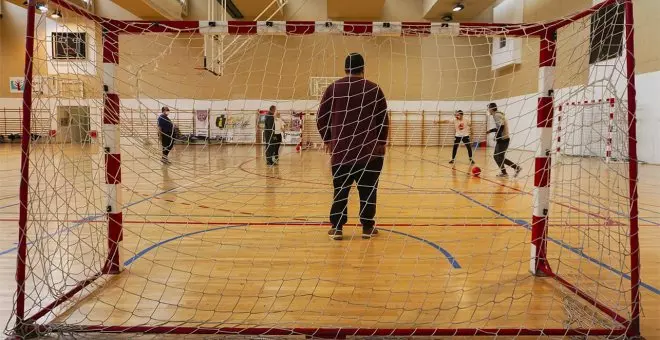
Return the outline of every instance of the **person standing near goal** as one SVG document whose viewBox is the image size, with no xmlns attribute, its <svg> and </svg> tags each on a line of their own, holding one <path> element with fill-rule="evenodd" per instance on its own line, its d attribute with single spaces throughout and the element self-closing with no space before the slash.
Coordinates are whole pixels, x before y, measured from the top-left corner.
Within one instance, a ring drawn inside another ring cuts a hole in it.
<svg viewBox="0 0 660 340">
<path fill-rule="evenodd" d="M 276 111 L 274 117 L 274 123 L 273 146 L 273 150 L 272 161 L 276 166 L 279 162 L 279 152 L 283 139 L 284 133 L 284 129 L 286 125 L 284 121 L 281 117 L 280 111 Z"/>
<path fill-rule="evenodd" d="M 173 147 L 174 141 L 174 125 L 168 116 L 169 110 L 168 106 L 163 106 L 161 110 L 161 114 L 158 118 L 158 126 L 162 149 L 162 157 L 161 161 L 166 164 L 170 163 L 169 162 L 168 156 Z"/>
<path fill-rule="evenodd" d="M 266 163 L 270 166 L 275 165 L 276 142 L 275 129 L 275 119 L 276 107 L 275 105 L 271 105 L 268 112 L 265 116 L 264 125 L 263 137 L 266 144 L 266 152 L 265 150 Z"/>
<path fill-rule="evenodd" d="M 496 133 L 496 144 L 494 154 L 494 159 L 500 169 L 500 173 L 496 177 L 507 177 L 508 175 L 505 165 L 510 167 L 515 171 L 514 176 L 515 178 L 523 168 L 506 158 L 506 154 L 510 141 L 510 139 L 508 123 L 504 114 L 498 110 L 496 103 L 489 103 L 487 108 L 489 113 L 493 116 L 496 127 L 488 131 L 488 133 Z"/>
<path fill-rule="evenodd" d="M 472 149 L 470 139 L 470 121 L 464 117 L 464 112 L 461 110 L 457 110 L 455 114 L 455 118 L 454 122 L 455 128 L 455 138 L 452 151 L 452 157 L 449 163 L 454 164 L 458 148 L 461 141 L 466 147 L 468 152 L 469 160 L 470 164 L 474 164 Z"/>
<path fill-rule="evenodd" d="M 331 158 L 334 194 L 330 214 L 331 229 L 327 232 L 332 240 L 343 240 L 343 226 L 348 220 L 347 210 L 348 198 L 352 184 L 356 181 L 360 199 L 360 221 L 362 225 L 362 238 L 369 239 L 379 233 L 375 226 L 375 219 L 379 177 L 382 169 L 388 132 L 387 102 L 381 88 L 376 84 L 364 78 L 364 58 L 357 53 L 350 53 L 345 60 L 346 77 L 333 82 L 324 92 L 317 115 L 317 127 L 325 145 L 326 151 L 331 153 Z"/>
</svg>

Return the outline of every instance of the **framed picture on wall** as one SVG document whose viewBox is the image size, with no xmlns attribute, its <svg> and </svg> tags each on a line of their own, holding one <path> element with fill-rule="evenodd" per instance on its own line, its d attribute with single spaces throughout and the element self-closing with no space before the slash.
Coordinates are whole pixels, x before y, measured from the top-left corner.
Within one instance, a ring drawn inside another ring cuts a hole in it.
<svg viewBox="0 0 660 340">
<path fill-rule="evenodd" d="M 87 34 L 84 32 L 52 32 L 52 55 L 54 59 L 66 59 L 83 60 L 87 58 Z"/>
</svg>

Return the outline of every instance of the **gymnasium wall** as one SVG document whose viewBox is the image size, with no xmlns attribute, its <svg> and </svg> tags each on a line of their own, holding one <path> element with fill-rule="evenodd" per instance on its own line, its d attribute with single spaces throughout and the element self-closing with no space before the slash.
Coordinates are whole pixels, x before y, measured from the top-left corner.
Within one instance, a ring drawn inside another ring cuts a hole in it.
<svg viewBox="0 0 660 340">
<path fill-rule="evenodd" d="M 657 44 L 655 22 L 660 11 L 660 1 L 654 0 L 635 0 L 634 4 L 636 44 L 637 74 L 660 71 L 660 44 Z M 496 72 L 494 90 L 496 98 L 513 97 L 536 92 L 538 73 L 538 54 L 539 48 L 537 39 L 525 39 L 524 43 L 522 64 Z M 587 47 L 588 40 L 588 30 L 583 30 L 585 34 L 577 35 L 574 31 L 583 29 L 570 26 L 561 30 L 559 34 L 558 47 L 559 52 L 558 61 L 558 82 L 562 85 L 566 84 L 570 86 L 582 83 L 588 79 L 588 59 L 583 60 L 580 64 L 563 62 L 561 51 L 565 46 L 575 45 L 576 38 L 581 41 L 581 48 Z M 545 21 L 565 16 L 592 6 L 592 0 L 524 0 L 523 22 L 534 22 Z M 480 18 L 492 21 L 492 7 L 483 12 Z"/>
<path fill-rule="evenodd" d="M 202 39 L 181 39 L 172 44 L 171 36 L 152 37 L 122 37 L 121 93 L 124 98 L 136 98 L 139 86 L 140 101 L 146 98 L 191 98 L 216 101 L 250 99 L 261 99 L 263 103 L 271 101 L 308 100 L 308 76 L 338 76 L 342 74 L 343 56 L 350 51 L 363 51 L 367 58 L 367 77 L 380 83 L 393 103 L 401 108 L 434 106 L 430 102 L 440 101 L 436 106 L 456 106 L 456 102 L 473 99 L 478 104 L 495 98 L 510 114 L 521 135 L 532 133 L 528 127 L 533 126 L 538 78 L 538 41 L 534 39 L 525 40 L 522 65 L 491 73 L 489 51 L 486 39 L 460 39 L 413 38 L 397 41 L 382 37 L 358 41 L 344 37 L 312 39 L 277 37 L 260 37 L 261 44 L 253 44 L 241 52 L 241 57 L 229 63 L 227 76 L 215 77 L 191 69 L 192 65 L 201 65 Z M 660 113 L 654 103 L 656 95 L 660 90 L 660 60 L 654 22 L 660 9 L 660 0 L 635 0 L 640 150 L 640 159 L 660 164 L 660 152 L 655 146 L 660 144 L 656 131 L 660 128 Z M 4 82 L 0 89 L 0 98 L 19 98 L 20 94 L 9 94 L 7 79 L 12 76 L 21 76 L 23 72 L 25 9 L 5 2 L 4 16 L 0 23 L 0 77 Z M 559 40 L 558 83 L 560 88 L 569 88 L 588 80 L 588 66 L 585 59 L 579 61 L 570 55 L 584 55 L 584 51 L 570 52 L 577 48 L 586 48 L 587 30 L 575 26 L 562 29 Z M 540 21 L 564 16 L 590 6 L 592 0 L 524 0 L 524 22 Z M 422 1 L 412 5 L 406 0 L 387 0 L 380 21 L 420 20 Z M 318 1 L 292 0 L 285 16 L 294 20 L 326 19 L 325 4 Z M 102 15 L 124 19 L 136 19 L 133 15 L 106 0 L 97 3 L 97 12 Z M 192 1 L 191 18 L 206 19 L 204 1 Z M 535 147 L 530 136 L 513 142 L 514 147 L 533 151 Z M 492 8 L 483 12 L 475 21 L 492 21 Z M 99 87 L 86 86 L 86 97 L 97 97 Z M 1 104 L 13 105 L 21 102 L 0 100 Z M 163 46 L 172 46 L 171 50 L 162 56 Z M 141 82 L 131 75 L 139 69 Z M 87 78 L 89 84 L 99 82 Z"/>
<path fill-rule="evenodd" d="M 660 90 L 660 46 L 655 31 L 655 22 L 660 11 L 660 1 L 652 0 L 634 0 L 636 56 L 638 154 L 641 161 L 657 164 L 660 163 L 660 137 L 657 133 L 660 128 L 660 113 L 656 98 Z M 529 128 L 534 126 L 536 116 L 538 76 L 538 42 L 525 41 L 523 52 L 523 64 L 496 72 L 495 84 L 496 102 L 508 113 L 513 132 L 519 137 L 512 140 L 511 148 L 533 151 L 536 150 L 536 130 Z M 588 31 L 581 28 L 577 23 L 559 31 L 557 70 L 557 86 L 556 99 L 565 101 L 573 95 L 584 92 L 578 85 L 588 83 L 590 70 L 588 59 L 578 60 L 575 56 L 586 53 L 584 49 L 588 47 Z M 592 0 L 524 0 L 524 22 L 542 21 L 563 16 L 592 5 Z M 492 21 L 492 7 L 479 16 L 485 20 Z M 622 79 L 614 80 L 620 83 Z M 575 32 L 582 31 L 582 35 Z"/>
<path fill-rule="evenodd" d="M 458 79 L 460 83 L 467 78 L 474 79 L 485 87 L 489 87 L 487 94 L 493 98 L 504 98 L 534 92 L 537 84 L 538 39 L 526 39 L 523 51 L 523 64 L 489 74 L 484 58 L 479 58 L 486 49 L 457 51 L 471 53 L 462 61 L 471 62 L 469 56 L 478 56 L 464 77 Z M 20 7 L 6 2 L 5 15 L 1 25 L 2 29 L 1 49 L 3 63 L 1 73 L 4 79 L 12 75 L 17 76 L 22 75 L 25 11 Z M 660 2 L 652 0 L 636 0 L 638 73 L 650 72 L 660 70 L 659 49 L 658 44 L 649 43 L 655 34 L 652 29 L 653 14 L 660 10 Z M 592 0 L 526 0 L 524 6 L 524 21 L 529 22 L 547 20 L 567 15 L 589 6 Z M 384 7 L 381 20 L 421 20 L 422 2 L 418 1 L 413 4 L 404 0 L 387 0 Z M 292 0 L 286 9 L 286 17 L 293 19 L 325 19 L 325 3 L 321 1 Z M 559 59 L 560 67 L 565 67 L 565 72 L 559 72 L 560 76 L 566 75 L 566 79 L 559 78 L 559 83 L 573 85 L 585 80 L 587 76 L 584 65 L 573 63 L 563 65 Z M 136 19 L 133 15 L 108 1 L 98 1 L 97 12 L 104 16 L 126 19 Z M 192 53 L 197 54 L 186 65 L 201 65 L 201 40 L 182 42 L 197 51 L 185 51 L 181 48 L 178 56 L 172 56 L 172 60 L 190 59 Z M 406 98 L 410 100 L 429 98 L 428 95 L 413 86 L 412 91 L 402 91 L 403 86 L 392 86 L 389 95 L 394 98 Z M 152 51 L 139 50 L 155 47 L 149 44 L 153 37 L 148 37 L 142 42 L 134 40 L 132 43 L 122 44 L 122 51 L 129 47 L 142 55 L 149 55 Z M 205 19 L 205 1 L 191 1 L 191 19 Z M 464 71 L 464 66 L 448 67 L 441 65 L 437 70 Z M 486 11 L 477 19 L 492 20 L 492 8 Z M 7 86 L 0 86 L 0 96 L 5 97 L 17 96 L 8 93 Z M 388 46 L 368 46 L 364 49 L 380 52 Z M 452 42 L 445 41 L 430 47 L 451 47 Z M 249 79 L 232 79 L 234 83 L 249 83 L 254 81 Z M 221 88 L 217 91 L 219 98 L 226 98 L 226 91 Z M 202 97 L 212 97 L 216 94 L 205 91 Z M 281 50 L 274 50 L 275 56 L 281 56 L 285 53 Z M 250 51 L 262 55 L 267 55 L 269 51 Z M 462 97 L 467 88 L 452 96 Z M 404 52 L 414 56 L 416 46 L 410 51 Z M 448 79 L 446 89 L 451 88 L 452 79 Z M 344 51 L 357 47 L 346 44 Z M 440 91 L 436 99 L 441 99 L 446 96 Z M 251 97 L 262 94 L 252 94 L 248 91 L 242 91 Z M 404 58 L 391 61 L 395 66 Z M 400 84 L 404 83 L 393 78 L 392 83 Z M 478 71 L 479 75 L 473 78 L 472 71 Z M 301 93 L 294 91 L 293 95 L 300 98 Z M 428 76 L 428 82 L 433 83 L 433 76 Z M 561 37 L 566 35 L 560 34 L 560 50 L 563 42 Z M 194 72 L 189 72 L 188 77 L 194 77 Z M 288 97 L 291 91 L 285 91 L 284 95 Z M 210 82 L 202 78 L 201 84 Z M 475 91 L 481 95 L 478 85 Z M 471 42 L 476 46 L 482 42 Z M 490 77 L 494 83 L 489 85 Z M 463 44 L 460 40 L 454 44 Z M 223 79 L 220 83 L 229 83 Z M 298 88 L 298 81 L 293 87 Z M 257 63 L 254 68 L 262 66 Z M 270 65 L 266 65 L 266 73 Z M 260 58 L 262 63 L 266 58 Z M 413 74 L 419 71 L 411 70 Z M 249 90 L 255 86 L 248 86 Z"/>
<path fill-rule="evenodd" d="M 233 57 L 226 62 L 225 75 L 218 77 L 193 68 L 202 66 L 202 40 L 197 36 L 173 40 L 167 36 L 159 37 L 151 36 L 121 37 L 121 68 L 119 78 L 124 80 L 119 88 L 122 95 L 128 97 L 142 96 L 154 98 L 239 99 L 310 99 L 308 92 L 310 77 L 338 77 L 344 75 L 343 65 L 345 56 L 351 52 L 361 52 L 366 60 L 366 77 L 382 85 L 387 98 L 394 100 L 486 100 L 490 98 L 492 83 L 488 41 L 484 38 L 411 37 L 407 38 L 324 36 L 299 37 L 283 36 L 262 36 L 238 39 L 236 45 L 248 42 Z M 132 80 L 139 70 L 141 83 Z M 168 47 L 166 53 L 162 47 Z"/>
<path fill-rule="evenodd" d="M 10 94 L 9 87 L 8 83 L 9 77 L 19 77 L 23 75 L 25 43 L 26 12 L 23 8 L 4 1 L 3 6 L 3 17 L 0 21 L 0 78 L 2 82 L 0 84 L 0 97 L 20 97 L 20 94 Z"/>
<path fill-rule="evenodd" d="M 523 46 L 522 51 L 522 60 L 521 64 L 500 69 L 495 72 L 494 98 L 504 98 L 518 96 L 530 93 L 536 92 L 538 87 L 539 38 L 521 38 Z M 582 28 L 577 25 L 571 25 L 562 29 L 558 33 L 558 72 L 557 82 L 563 86 L 571 86 L 586 82 L 588 78 L 588 59 L 567 61 L 564 57 L 584 53 L 588 48 L 588 42 L 589 28 Z M 533 0 L 524 2 L 523 13 L 523 22 L 540 22 L 559 18 L 582 10 L 591 6 L 591 0 Z M 583 49 L 574 54 L 567 51 L 572 47 L 577 47 Z M 492 13 L 492 7 L 486 11 Z"/>
</svg>

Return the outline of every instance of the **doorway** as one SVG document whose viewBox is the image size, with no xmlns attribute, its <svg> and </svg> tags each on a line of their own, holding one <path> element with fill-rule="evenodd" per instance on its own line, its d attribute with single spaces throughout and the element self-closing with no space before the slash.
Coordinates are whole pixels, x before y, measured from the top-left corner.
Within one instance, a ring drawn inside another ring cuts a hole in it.
<svg viewBox="0 0 660 340">
<path fill-rule="evenodd" d="M 90 110 L 88 106 L 59 106 L 57 110 L 58 124 L 57 142 L 61 143 L 84 144 L 91 143 L 91 138 L 89 134 L 90 128 Z"/>
</svg>

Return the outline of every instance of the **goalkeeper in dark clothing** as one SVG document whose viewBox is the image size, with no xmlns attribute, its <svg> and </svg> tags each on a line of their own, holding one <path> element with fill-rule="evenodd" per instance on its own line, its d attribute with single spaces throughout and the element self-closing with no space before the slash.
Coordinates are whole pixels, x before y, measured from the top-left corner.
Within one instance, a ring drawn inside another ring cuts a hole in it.
<svg viewBox="0 0 660 340">
<path fill-rule="evenodd" d="M 265 154 L 267 165 L 275 165 L 276 160 L 277 148 L 277 137 L 275 134 L 275 118 L 276 106 L 272 105 L 269 110 L 265 117 L 264 124 L 263 138 L 266 145 L 266 149 Z"/>
<path fill-rule="evenodd" d="M 174 132 L 175 128 L 172 122 L 168 116 L 169 111 L 168 107 L 164 106 L 161 110 L 162 112 L 158 119 L 158 124 L 159 132 L 162 148 L 162 163 L 169 164 L 168 156 L 173 147 L 174 136 Z"/>
<path fill-rule="evenodd" d="M 506 158 L 506 152 L 509 146 L 510 141 L 509 128 L 508 123 L 504 114 L 498 110 L 496 103 L 490 103 L 488 106 L 488 112 L 493 116 L 496 127 L 488 131 L 488 133 L 496 133 L 496 144 L 494 154 L 494 158 L 500 170 L 500 174 L 496 177 L 506 177 L 508 176 L 505 165 L 510 167 L 515 170 L 514 177 L 517 177 L 522 169 L 521 167 L 510 160 Z"/>
<path fill-rule="evenodd" d="M 352 53 L 345 60 L 345 70 L 347 76 L 332 83 L 326 90 L 321 101 L 317 117 L 317 126 L 326 148 L 331 154 L 334 195 L 330 215 L 331 228 L 328 233 L 332 239 L 339 240 L 343 239 L 343 226 L 347 221 L 347 206 L 349 193 L 353 182 L 357 183 L 360 200 L 360 219 L 362 226 L 362 238 L 368 239 L 379 233 L 375 226 L 376 200 L 379 177 L 382 169 L 388 132 L 387 102 L 379 85 L 364 79 L 364 59 L 360 54 Z"/>
</svg>

